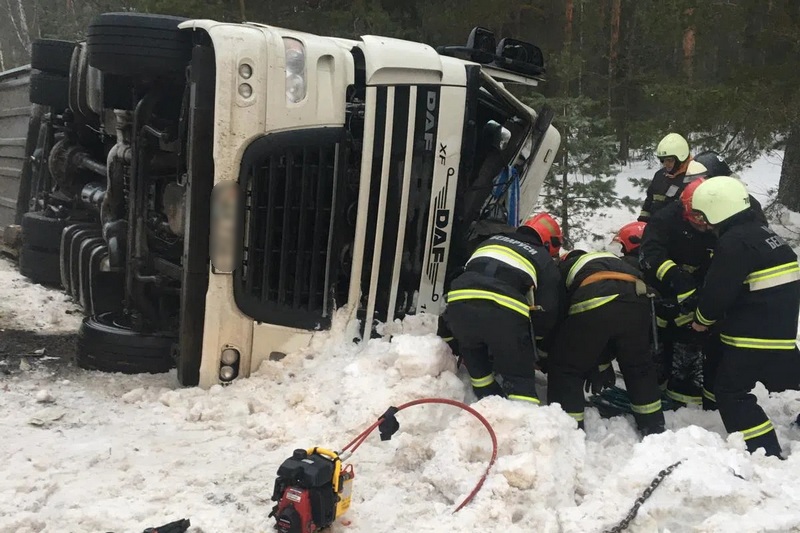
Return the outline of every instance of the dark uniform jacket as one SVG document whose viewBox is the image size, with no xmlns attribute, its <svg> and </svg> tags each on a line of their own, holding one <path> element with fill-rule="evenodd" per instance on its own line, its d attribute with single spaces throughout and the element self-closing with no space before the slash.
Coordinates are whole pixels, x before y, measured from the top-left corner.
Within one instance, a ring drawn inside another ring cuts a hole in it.
<svg viewBox="0 0 800 533">
<path fill-rule="evenodd" d="M 662 209 L 651 218 L 645 228 L 639 250 L 641 266 L 648 282 L 653 285 L 664 295 L 675 296 L 700 285 L 709 266 L 716 238 L 712 232 L 701 232 L 696 230 L 683 217 L 683 207 L 681 202 L 674 202 Z M 688 274 L 683 284 L 672 282 L 681 272 Z"/>
<path fill-rule="evenodd" d="M 600 272 L 608 272 L 621 273 L 641 279 L 641 272 L 622 259 L 608 252 L 592 252 L 562 262 L 559 266 L 566 289 L 569 306 L 568 314 L 572 315 L 599 307 L 613 301 L 641 301 L 634 282 L 610 279 L 604 279 L 581 286 L 586 278 Z"/>
<path fill-rule="evenodd" d="M 554 328 L 563 314 L 564 297 L 558 268 L 537 236 L 529 234 L 526 229 L 515 232 L 493 236 L 480 244 L 467 262 L 464 272 L 452 281 L 447 302 L 474 299 L 490 300 L 502 306 L 530 317 L 537 338 L 546 337 Z M 530 295 L 533 295 L 535 309 L 531 310 Z"/>
<path fill-rule="evenodd" d="M 701 232 L 696 230 L 683 217 L 683 206 L 681 202 L 674 202 L 662 209 L 650 219 L 644 230 L 639 252 L 639 261 L 648 283 L 653 285 L 662 295 L 675 296 L 701 286 L 710 264 L 717 238 L 713 232 Z M 767 223 L 760 204 L 754 197 L 750 196 L 751 210 L 755 219 Z M 682 273 L 689 274 L 682 280 L 677 279 Z"/>
<path fill-rule="evenodd" d="M 646 191 L 646 198 L 643 204 L 638 220 L 646 222 L 662 208 L 676 201 L 680 196 L 687 183 L 692 180 L 686 180 L 685 175 L 690 160 L 690 157 L 677 168 L 673 174 L 668 173 L 666 169 L 662 168 L 656 172 Z"/>
<path fill-rule="evenodd" d="M 800 306 L 800 266 L 797 261 L 797 256 L 789 245 L 751 213 L 747 213 L 721 229 L 713 261 L 706 277 L 696 312 L 697 321 L 707 327 L 719 321 L 720 339 L 725 344 L 742 348 L 773 350 L 794 350 Z"/>
</svg>

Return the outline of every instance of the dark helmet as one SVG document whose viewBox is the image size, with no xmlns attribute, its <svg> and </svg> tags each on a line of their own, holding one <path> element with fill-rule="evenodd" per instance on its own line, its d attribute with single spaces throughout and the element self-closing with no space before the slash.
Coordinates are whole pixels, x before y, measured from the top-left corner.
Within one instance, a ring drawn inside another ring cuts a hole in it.
<svg viewBox="0 0 800 533">
<path fill-rule="evenodd" d="M 707 171 L 703 177 L 727 176 L 731 176 L 733 172 L 723 157 L 716 152 L 711 150 L 706 150 L 694 156 L 693 161 L 701 164 L 706 167 Z"/>
</svg>

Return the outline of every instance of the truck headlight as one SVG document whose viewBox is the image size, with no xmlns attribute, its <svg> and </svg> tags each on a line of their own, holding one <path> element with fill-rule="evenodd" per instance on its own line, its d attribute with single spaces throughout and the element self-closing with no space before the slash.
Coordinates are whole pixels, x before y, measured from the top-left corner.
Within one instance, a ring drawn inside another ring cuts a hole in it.
<svg viewBox="0 0 800 533">
<path fill-rule="evenodd" d="M 286 78 L 285 83 L 287 103 L 297 103 L 303 100 L 306 95 L 305 52 L 304 46 L 298 39 L 284 37 Z"/>
</svg>

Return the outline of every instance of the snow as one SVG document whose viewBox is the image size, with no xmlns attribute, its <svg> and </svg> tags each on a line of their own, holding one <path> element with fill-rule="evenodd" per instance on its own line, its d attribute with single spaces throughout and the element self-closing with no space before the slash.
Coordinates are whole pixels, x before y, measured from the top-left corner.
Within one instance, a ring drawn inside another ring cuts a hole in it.
<svg viewBox="0 0 800 533">
<path fill-rule="evenodd" d="M 372 434 L 349 460 L 355 470 L 352 508 L 332 527 L 333 533 L 407 531 L 505 532 L 596 532 L 615 526 L 662 468 L 683 461 L 643 505 L 628 530 L 639 532 L 800 531 L 800 430 L 791 424 L 800 410 L 800 391 L 770 394 L 759 384 L 754 391 L 776 426 L 787 461 L 747 453 L 740 434 L 726 434 L 718 414 L 690 407 L 665 414 L 669 432 L 640 439 L 628 418 L 601 419 L 595 409 L 588 409 L 585 433 L 557 406 L 539 407 L 494 397 L 475 402 L 462 369 L 458 371 L 446 345 L 433 334 L 435 322 L 423 316 L 384 326 L 389 336 L 356 345 L 338 316 L 334 330 L 318 334 L 309 348 L 263 364 L 253 377 L 209 390 L 178 387 L 175 374 L 127 376 L 36 363 L 0 376 L 0 463 L 0 532 L 135 532 L 183 517 L 192 519 L 192 532 L 271 532 L 270 500 L 277 467 L 297 448 L 320 446 L 339 450 L 393 405 L 434 397 L 466 401 L 488 419 L 498 438 L 498 458 L 481 490 L 463 510 L 452 513 L 483 474 L 491 454 L 491 442 L 484 426 L 468 413 L 448 405 L 418 405 L 399 412 L 400 431 L 388 442 Z M 0 327 L 60 332 L 74 330 L 80 317 L 62 292 L 32 285 L 15 273 L 9 261 L 0 260 Z M 741 174 L 750 187 L 775 188 L 779 174 L 761 161 Z M 625 210 L 608 210 L 591 222 L 611 237 L 616 228 L 636 217 Z M 641 164 L 624 169 L 619 179 L 622 194 L 626 176 L 652 175 L 652 170 Z"/>
</svg>

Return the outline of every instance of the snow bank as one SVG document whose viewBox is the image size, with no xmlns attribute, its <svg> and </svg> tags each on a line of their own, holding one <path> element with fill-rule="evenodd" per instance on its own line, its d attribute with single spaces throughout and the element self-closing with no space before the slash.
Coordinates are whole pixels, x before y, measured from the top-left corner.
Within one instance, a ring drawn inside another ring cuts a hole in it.
<svg viewBox="0 0 800 533">
<path fill-rule="evenodd" d="M 276 470 L 295 448 L 319 445 L 339 450 L 391 406 L 428 396 L 474 401 L 463 372 L 458 372 L 445 344 L 433 334 L 434 322 L 418 317 L 384 326 L 388 337 L 354 345 L 352 328 L 338 322 L 334 331 L 317 335 L 308 349 L 263 364 L 252 378 L 209 390 L 177 388 L 175 375 L 119 376 L 73 369 L 49 371 L 46 366 L 0 378 L 0 454 L 4 475 L 0 477 L 0 533 L 131 532 L 189 516 L 193 532 L 271 532 L 270 501 Z M 717 414 L 689 408 L 665 414 L 669 431 L 640 441 L 629 418 L 601 419 L 595 409 L 588 409 L 585 433 L 562 410 L 490 398 L 471 404 L 494 426 L 499 446 L 497 462 L 474 500 L 456 515 L 452 513 L 482 475 L 491 454 L 491 442 L 484 427 L 468 413 L 446 405 L 419 405 L 399 412 L 400 430 L 391 441 L 382 442 L 375 433 L 351 457 L 356 471 L 352 509 L 331 528 L 334 533 L 415 531 L 583 533 L 614 527 L 660 470 L 678 461 L 683 461 L 643 505 L 628 531 L 653 532 L 800 531 L 800 430 L 791 424 L 800 409 L 800 392 L 769 395 L 760 385 L 754 390 L 775 424 L 788 461 L 747 454 L 741 436 L 728 436 Z M 54 330 L 77 328 L 78 316 L 63 313 L 72 308 L 63 295 L 28 284 L 0 260 L 0 312 L 7 324 Z M 635 216 L 621 209 L 591 223 L 606 224 L 608 235 Z"/>
</svg>

